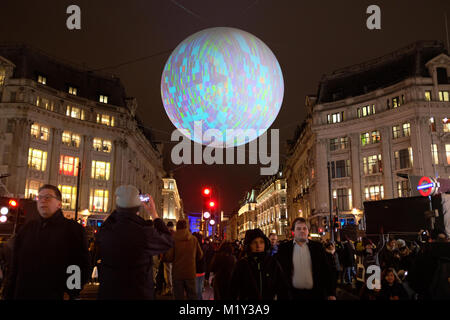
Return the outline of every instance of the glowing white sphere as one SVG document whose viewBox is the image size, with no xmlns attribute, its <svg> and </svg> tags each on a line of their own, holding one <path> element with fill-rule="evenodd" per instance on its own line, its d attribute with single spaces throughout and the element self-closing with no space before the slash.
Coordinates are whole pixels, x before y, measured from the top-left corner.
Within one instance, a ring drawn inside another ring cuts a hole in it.
<svg viewBox="0 0 450 320">
<path fill-rule="evenodd" d="M 161 83 L 161 91 L 162 99 L 167 115 L 177 128 L 187 130 L 183 132 L 193 141 L 207 145 L 211 141 L 204 141 L 202 137 L 194 137 L 194 121 L 201 121 L 202 131 L 209 129 L 217 129 L 223 134 L 223 143 L 225 147 L 237 146 L 246 143 L 244 136 L 240 136 L 236 139 L 226 138 L 226 129 L 252 129 L 256 131 L 258 136 L 267 130 L 276 118 L 280 110 L 284 92 L 284 86 L 281 68 L 274 54 L 261 40 L 249 33 L 235 28 L 220 27 L 203 30 L 190 36 L 180 43 L 170 56 L 164 68 Z"/>
</svg>

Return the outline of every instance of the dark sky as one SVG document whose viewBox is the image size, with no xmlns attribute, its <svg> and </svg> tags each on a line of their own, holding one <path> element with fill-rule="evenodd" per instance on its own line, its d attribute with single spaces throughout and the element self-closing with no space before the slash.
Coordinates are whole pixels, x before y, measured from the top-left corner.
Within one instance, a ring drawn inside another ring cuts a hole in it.
<svg viewBox="0 0 450 320">
<path fill-rule="evenodd" d="M 283 73 L 285 90 L 282 108 L 272 127 L 280 129 L 280 160 L 284 159 L 286 140 L 292 138 L 295 127 L 303 121 L 305 94 L 316 94 L 320 78 L 325 73 L 383 55 L 418 40 L 440 40 L 446 44 L 444 11 L 450 21 L 450 2 L 446 0 L 346 1 L 298 0 L 141 0 L 116 1 L 106 0 L 58 0 L 52 1 L 2 0 L 0 8 L 0 42 L 13 41 L 29 44 L 60 58 L 95 69 L 101 69 L 173 49 L 188 36 L 206 28 L 224 26 L 238 28 L 251 33 L 267 44 L 277 57 Z M 201 208 L 200 191 L 203 184 L 221 187 L 221 206 L 227 212 L 238 206 L 238 202 L 249 188 L 260 180 L 259 165 L 196 165 L 177 167 L 170 163 L 170 151 L 174 144 L 170 142 L 170 134 L 175 129 L 164 111 L 160 94 L 160 84 L 162 71 L 170 52 L 114 68 L 109 68 L 104 71 L 119 76 L 126 88 L 127 95 L 136 97 L 139 105 L 138 114 L 147 126 L 152 128 L 158 140 L 166 142 L 166 170 L 175 169 L 174 173 L 187 212 L 199 212 Z M 82 30 L 71 31 L 66 28 L 66 8 L 73 3 L 81 7 Z M 381 30 L 370 31 L 366 27 L 366 8 L 373 3 L 381 7 Z"/>
</svg>

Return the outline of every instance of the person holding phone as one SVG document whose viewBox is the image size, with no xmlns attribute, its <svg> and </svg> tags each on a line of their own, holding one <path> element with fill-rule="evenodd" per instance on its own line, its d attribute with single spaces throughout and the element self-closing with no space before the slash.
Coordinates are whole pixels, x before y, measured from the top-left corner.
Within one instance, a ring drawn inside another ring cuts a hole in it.
<svg viewBox="0 0 450 320">
<path fill-rule="evenodd" d="M 164 253 L 174 246 L 174 241 L 167 227 L 159 217 L 152 197 L 147 193 L 143 199 L 149 201 L 141 201 L 139 190 L 131 185 L 121 185 L 116 190 L 116 209 L 104 223 L 97 236 L 100 263 L 98 268 L 100 285 L 97 299 L 120 299 L 124 300 L 135 299 L 143 300 L 154 299 L 154 286 L 153 279 L 152 256 Z M 147 221 L 137 215 L 141 207 L 154 221 Z"/>
</svg>

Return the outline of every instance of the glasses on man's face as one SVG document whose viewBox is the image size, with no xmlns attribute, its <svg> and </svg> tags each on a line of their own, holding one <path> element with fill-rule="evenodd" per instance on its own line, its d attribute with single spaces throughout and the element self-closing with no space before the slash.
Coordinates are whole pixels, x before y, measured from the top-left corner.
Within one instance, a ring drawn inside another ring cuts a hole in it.
<svg viewBox="0 0 450 320">
<path fill-rule="evenodd" d="M 39 195 L 36 197 L 36 201 L 48 201 L 53 198 L 54 199 L 59 199 L 55 196 L 49 195 L 45 195 L 39 196 Z"/>
</svg>

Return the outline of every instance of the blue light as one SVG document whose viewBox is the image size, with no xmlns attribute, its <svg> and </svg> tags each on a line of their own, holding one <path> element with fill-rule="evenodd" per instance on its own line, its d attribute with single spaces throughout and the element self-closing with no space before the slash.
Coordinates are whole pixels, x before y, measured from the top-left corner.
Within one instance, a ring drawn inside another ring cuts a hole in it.
<svg viewBox="0 0 450 320">
<path fill-rule="evenodd" d="M 434 187 L 434 183 L 428 183 L 430 184 L 426 184 L 418 186 L 417 189 L 418 190 L 428 189 Z"/>
</svg>

